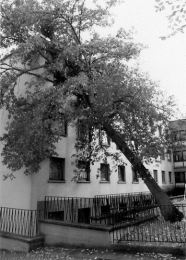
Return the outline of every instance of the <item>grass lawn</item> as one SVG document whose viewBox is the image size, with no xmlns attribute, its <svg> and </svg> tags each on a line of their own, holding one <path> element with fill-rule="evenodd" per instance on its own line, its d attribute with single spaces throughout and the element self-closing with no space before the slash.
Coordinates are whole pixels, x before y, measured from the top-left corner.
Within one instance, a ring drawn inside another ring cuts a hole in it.
<svg viewBox="0 0 186 260">
<path fill-rule="evenodd" d="M 184 260 L 185 258 L 186 257 L 173 256 L 169 254 L 142 253 L 130 254 L 121 252 L 117 252 L 112 250 L 104 249 L 106 250 L 96 249 L 82 249 L 64 248 L 58 247 L 54 248 L 50 247 L 44 247 L 46 248 L 41 248 L 33 251 L 29 253 L 9 252 L 5 251 L 0 251 L 0 259 L 3 260 L 58 260 L 62 259 L 69 260 L 151 260 L 155 259 L 162 260 Z"/>
</svg>

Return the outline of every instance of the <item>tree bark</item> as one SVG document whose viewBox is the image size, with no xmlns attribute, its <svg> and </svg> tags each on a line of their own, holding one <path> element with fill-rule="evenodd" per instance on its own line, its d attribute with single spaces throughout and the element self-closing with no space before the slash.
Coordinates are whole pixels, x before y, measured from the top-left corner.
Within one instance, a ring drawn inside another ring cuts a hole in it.
<svg viewBox="0 0 186 260">
<path fill-rule="evenodd" d="M 114 142 L 115 142 L 120 150 L 130 162 L 138 173 L 139 175 L 143 180 L 154 197 L 158 205 L 165 220 L 173 222 L 177 221 L 181 221 L 184 217 L 182 213 L 173 205 L 168 196 L 158 185 L 147 169 L 146 169 L 141 161 L 130 149 L 127 144 L 124 140 L 125 140 L 124 136 L 116 131 L 112 126 L 106 122 L 107 123 L 103 123 L 103 128 L 108 135 L 112 140 Z"/>
</svg>

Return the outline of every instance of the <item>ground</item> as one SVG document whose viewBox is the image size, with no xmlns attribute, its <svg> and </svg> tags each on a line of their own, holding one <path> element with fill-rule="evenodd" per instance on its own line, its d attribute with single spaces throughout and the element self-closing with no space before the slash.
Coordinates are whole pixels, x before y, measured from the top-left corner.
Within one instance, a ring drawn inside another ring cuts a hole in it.
<svg viewBox="0 0 186 260">
<path fill-rule="evenodd" d="M 118 260 L 151 260 L 155 259 L 162 260 L 184 260 L 186 256 L 174 256 L 170 254 L 150 253 L 139 253 L 131 254 L 105 249 L 106 250 L 100 249 L 82 249 L 64 248 L 58 247 L 54 248 L 50 247 L 44 247 L 46 248 L 41 248 L 33 251 L 29 253 L 19 253 L 14 252 L 0 251 L 0 259 L 3 260 L 63 260 Z"/>
</svg>

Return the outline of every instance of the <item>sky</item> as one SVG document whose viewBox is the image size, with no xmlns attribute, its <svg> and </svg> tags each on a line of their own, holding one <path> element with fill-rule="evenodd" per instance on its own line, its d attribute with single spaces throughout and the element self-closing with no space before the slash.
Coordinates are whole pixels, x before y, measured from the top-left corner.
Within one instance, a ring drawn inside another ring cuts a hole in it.
<svg viewBox="0 0 186 260">
<path fill-rule="evenodd" d="M 136 33 L 135 36 L 136 40 L 148 46 L 142 51 L 138 60 L 140 68 L 144 71 L 149 73 L 151 79 L 158 81 L 161 88 L 168 95 L 174 95 L 176 103 L 180 111 L 176 113 L 175 118 L 186 118 L 186 29 L 184 33 L 179 33 L 165 40 L 161 40 L 160 37 L 168 34 L 168 23 L 166 14 L 155 11 L 155 0 L 124 0 L 122 3 L 111 10 L 114 17 L 115 23 L 110 31 L 114 31 L 121 27 L 125 29 L 129 29 L 133 27 Z"/>
</svg>

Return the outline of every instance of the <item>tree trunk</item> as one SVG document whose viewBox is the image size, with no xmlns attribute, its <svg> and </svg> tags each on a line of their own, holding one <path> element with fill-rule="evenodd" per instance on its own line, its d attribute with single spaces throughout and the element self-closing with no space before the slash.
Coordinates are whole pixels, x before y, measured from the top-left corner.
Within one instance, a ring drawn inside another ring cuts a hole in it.
<svg viewBox="0 0 186 260">
<path fill-rule="evenodd" d="M 103 123 L 103 128 L 111 139 L 112 139 L 112 141 L 116 143 L 116 144 L 120 150 L 130 162 L 138 173 L 140 177 L 141 177 L 156 200 L 156 201 L 160 208 L 162 214 L 165 220 L 173 222 L 177 221 L 181 221 L 183 219 L 183 215 L 172 203 L 167 195 L 158 185 L 147 169 L 146 169 L 141 161 L 130 149 L 124 140 L 125 140 L 122 134 L 118 133 L 111 125 L 107 123 Z"/>
</svg>

